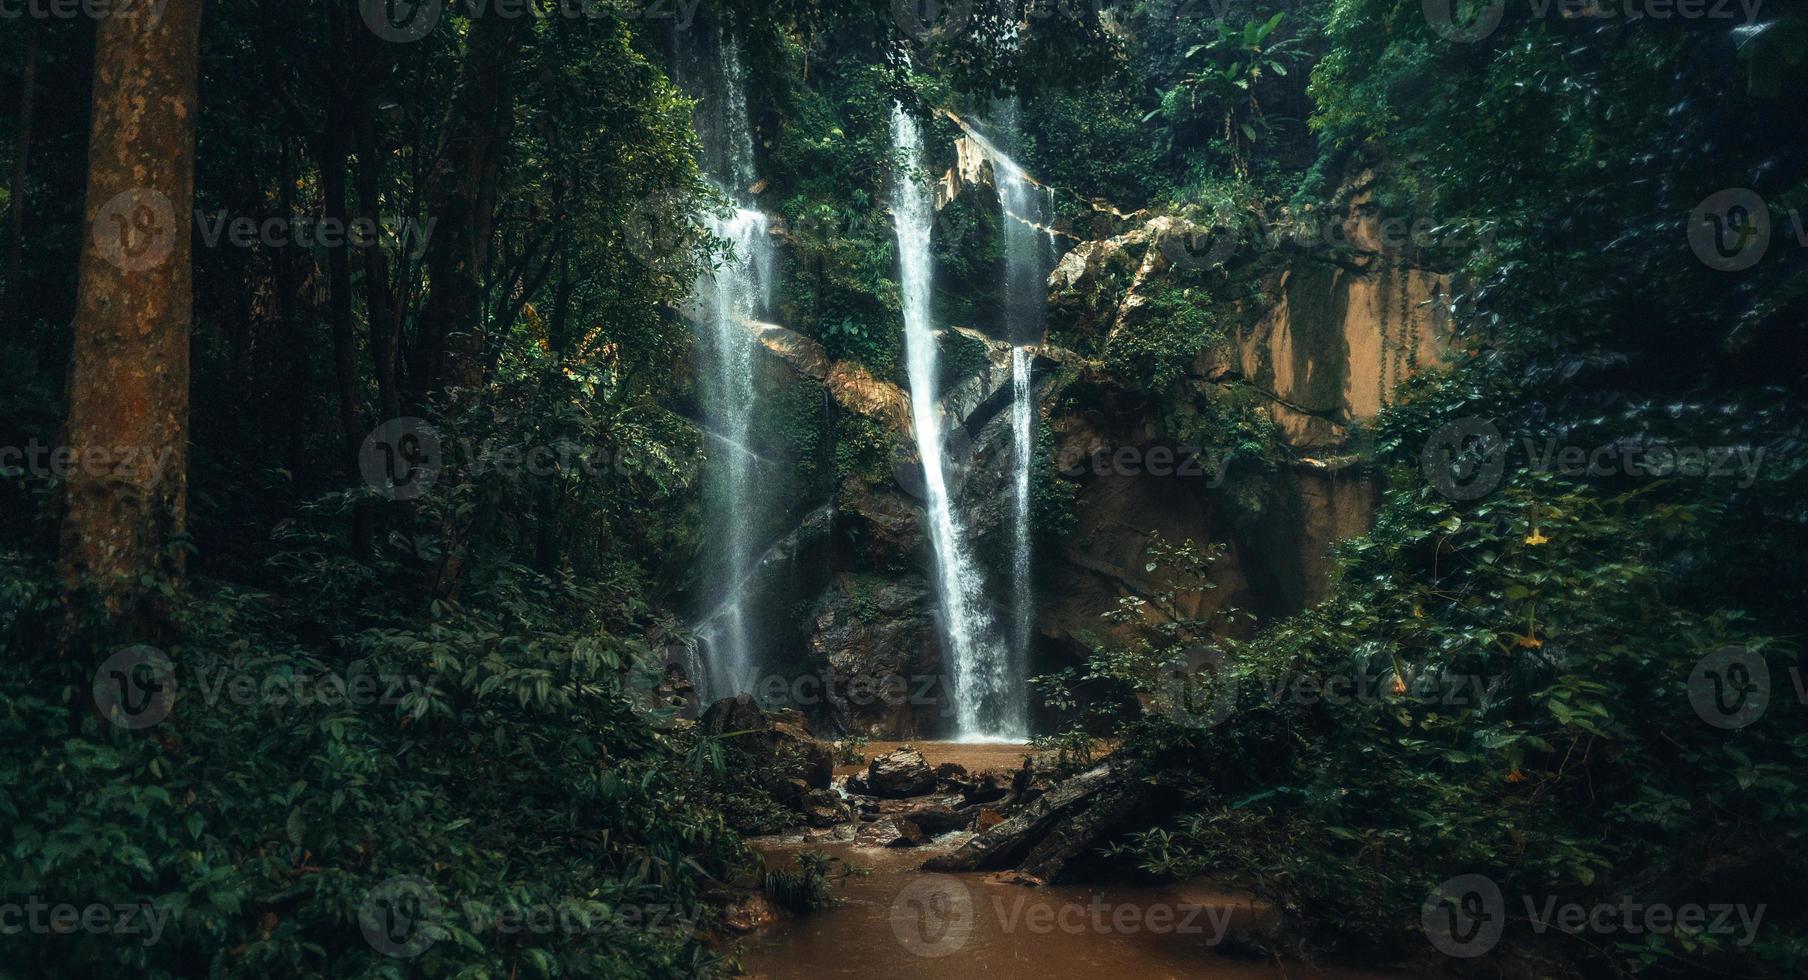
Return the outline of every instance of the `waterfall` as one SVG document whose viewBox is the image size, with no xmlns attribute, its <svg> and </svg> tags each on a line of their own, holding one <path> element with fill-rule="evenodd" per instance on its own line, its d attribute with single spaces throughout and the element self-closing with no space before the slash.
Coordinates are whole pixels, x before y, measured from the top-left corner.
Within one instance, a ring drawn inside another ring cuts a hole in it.
<svg viewBox="0 0 1808 980">
<path fill-rule="evenodd" d="M 931 314 L 931 230 L 933 207 L 928 187 L 920 180 L 924 159 L 923 140 L 915 120 L 899 105 L 894 106 L 892 121 L 894 144 L 907 169 L 895 177 L 892 204 L 900 255 L 901 287 L 907 367 L 915 435 L 922 468 L 931 545 L 935 556 L 935 585 L 940 600 L 958 737 L 964 740 L 1020 740 L 1027 734 L 1021 698 L 1013 698 L 1006 650 L 997 642 L 985 600 L 983 581 L 968 552 L 965 530 L 954 511 L 947 483 L 939 402 L 939 354 Z"/>
<path fill-rule="evenodd" d="M 1031 355 L 1028 347 L 1018 346 L 1013 349 L 1011 358 L 1013 394 L 1011 422 L 1013 435 L 1012 540 L 1013 576 L 1012 675 L 1020 678 L 1027 677 L 1030 643 L 1034 633 L 1034 599 L 1032 585 L 1030 506 L 1031 471 L 1034 457 L 1036 407 L 1031 375 Z"/>
<path fill-rule="evenodd" d="M 993 142 L 974 134 L 990 161 L 999 201 L 1004 263 L 1002 288 L 1004 329 L 1014 346 L 1011 359 L 1013 392 L 1011 424 L 1013 438 L 1012 525 L 1012 582 L 1011 677 L 1027 678 L 1030 644 L 1034 635 L 1034 607 L 1030 513 L 1031 471 L 1034 459 L 1036 408 L 1030 348 L 1043 340 L 1048 276 L 1054 267 L 1056 255 L 1052 227 L 1052 190 L 1038 187 L 1025 171 Z M 999 143 L 1014 144 L 1018 131 L 1017 102 L 1013 99 L 1003 103 L 998 112 Z"/>
<path fill-rule="evenodd" d="M 758 560 L 751 541 L 766 516 L 757 479 L 758 454 L 749 447 L 755 400 L 755 335 L 746 322 L 765 315 L 771 304 L 774 258 L 766 214 L 754 207 L 750 190 L 758 181 L 739 44 L 725 33 L 714 32 L 716 63 L 703 65 L 694 94 L 699 100 L 695 124 L 702 147 L 702 166 L 727 206 L 706 211 L 702 221 L 712 236 L 728 244 L 730 252 L 700 276 L 696 286 L 698 318 L 708 331 L 699 367 L 705 432 L 728 451 L 708 453 L 703 472 L 707 557 L 703 575 L 713 613 L 699 624 L 701 652 L 690 667 L 707 701 L 753 689 L 758 673 L 748 605 L 754 598 L 744 588 Z M 695 51 L 680 49 L 678 64 L 683 67 L 687 55 L 698 62 Z"/>
</svg>

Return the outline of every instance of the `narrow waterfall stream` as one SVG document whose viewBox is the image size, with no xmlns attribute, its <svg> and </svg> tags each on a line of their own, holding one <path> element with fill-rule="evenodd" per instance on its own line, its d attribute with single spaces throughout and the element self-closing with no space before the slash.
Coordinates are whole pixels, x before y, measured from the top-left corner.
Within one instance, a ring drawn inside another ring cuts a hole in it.
<svg viewBox="0 0 1808 980">
<path fill-rule="evenodd" d="M 1019 165 L 990 141 L 978 138 L 990 160 L 1000 205 L 1000 225 L 1005 263 L 1003 288 L 1005 331 L 1014 346 L 1011 359 L 1013 392 L 1011 424 L 1013 438 L 1012 525 L 1012 612 L 1010 676 L 1017 687 L 1014 700 L 1027 710 L 1027 692 L 1023 689 L 1029 670 L 1029 649 L 1034 633 L 1034 608 L 1030 500 L 1037 411 L 1030 348 L 1042 342 L 1045 322 L 1048 276 L 1056 260 L 1053 234 L 1041 231 L 1052 223 L 1052 190 L 1037 186 Z M 999 141 L 1014 146 L 1018 132 L 1018 107 L 1015 99 L 1004 102 L 998 116 Z"/>
<path fill-rule="evenodd" d="M 728 449 L 710 452 L 703 472 L 709 539 L 705 545 L 705 606 L 714 611 L 698 624 L 700 648 L 690 667 L 707 700 L 751 689 L 758 673 L 745 584 L 757 559 L 753 539 L 763 518 L 762 499 L 757 483 L 758 454 L 748 448 L 755 403 L 754 336 L 746 321 L 764 315 L 771 303 L 774 257 L 766 214 L 752 206 L 751 188 L 758 183 L 740 50 L 732 35 L 717 33 L 713 61 L 687 50 L 698 69 L 694 93 L 699 99 L 696 121 L 706 173 L 729 206 L 705 212 L 702 222 L 713 237 L 727 243 L 731 252 L 700 277 L 696 289 L 699 319 L 709 331 L 699 370 L 705 423 L 713 444 Z"/>
<path fill-rule="evenodd" d="M 934 209 L 929 189 L 920 177 L 924 164 L 923 139 L 916 121 L 901 105 L 893 105 L 892 127 L 895 147 L 908 169 L 894 180 L 892 205 L 900 256 L 902 305 L 913 424 L 921 463 L 931 544 L 935 555 L 935 584 L 941 604 L 958 738 L 968 741 L 1019 741 L 1026 735 L 1022 699 L 1012 697 L 1007 648 L 1000 642 L 985 598 L 983 577 L 970 556 L 965 526 L 955 511 L 948 487 L 939 391 L 939 355 L 932 316 L 932 270 L 931 238 Z"/>
</svg>

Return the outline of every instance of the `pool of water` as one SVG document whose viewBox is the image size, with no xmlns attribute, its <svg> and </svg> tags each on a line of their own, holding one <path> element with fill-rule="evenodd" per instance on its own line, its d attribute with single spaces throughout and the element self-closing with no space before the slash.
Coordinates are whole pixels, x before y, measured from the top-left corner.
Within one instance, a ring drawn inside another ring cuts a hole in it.
<svg viewBox="0 0 1808 980">
<path fill-rule="evenodd" d="M 926 848 L 900 849 L 858 848 L 843 842 L 811 844 L 772 840 L 757 843 L 769 866 L 788 865 L 796 851 L 818 848 L 871 870 L 837 886 L 834 908 L 780 922 L 742 940 L 742 960 L 747 976 L 775 980 L 966 978 L 1013 980 L 1220 978 L 1314 978 L 1318 980 L 1380 980 L 1397 974 L 1286 964 L 1235 955 L 1223 948 L 1225 939 L 1252 927 L 1264 913 L 1246 897 L 1203 887 L 1077 886 L 1027 887 L 990 874 L 943 875 L 919 870 L 923 859 L 956 843 L 962 835 L 951 835 Z"/>
</svg>

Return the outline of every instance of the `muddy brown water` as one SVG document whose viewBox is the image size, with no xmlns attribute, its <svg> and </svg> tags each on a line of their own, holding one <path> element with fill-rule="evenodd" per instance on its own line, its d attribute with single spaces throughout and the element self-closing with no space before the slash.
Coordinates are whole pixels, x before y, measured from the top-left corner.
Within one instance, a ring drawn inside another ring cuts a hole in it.
<svg viewBox="0 0 1808 980">
<path fill-rule="evenodd" d="M 846 841 L 807 841 L 789 836 L 755 841 L 769 867 L 789 866 L 795 853 L 820 849 L 870 871 L 837 884 L 833 908 L 778 922 L 743 939 L 739 947 L 746 976 L 768 980 L 983 978 L 987 980 L 1102 980 L 1122 977 L 1131 980 L 1285 978 L 1320 980 L 1399 980 L 1404 974 L 1278 963 L 1229 953 L 1224 944 L 1260 921 L 1265 912 L 1247 896 L 1197 883 L 1157 887 L 1131 885 L 1026 887 L 994 874 L 941 874 L 920 870 L 924 859 L 957 846 L 967 834 L 946 834 L 927 847 L 899 849 L 857 847 Z M 973 770 L 1016 767 L 1024 754 L 1020 746 L 943 745 L 917 742 L 931 765 L 954 760 Z M 869 746 L 869 757 L 893 746 Z"/>
</svg>

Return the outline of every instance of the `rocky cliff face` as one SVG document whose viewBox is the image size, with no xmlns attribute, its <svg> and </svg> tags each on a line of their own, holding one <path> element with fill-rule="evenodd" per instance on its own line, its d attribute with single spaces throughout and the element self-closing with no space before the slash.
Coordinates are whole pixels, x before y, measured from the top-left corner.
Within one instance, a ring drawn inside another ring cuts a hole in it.
<svg viewBox="0 0 1808 980">
<path fill-rule="evenodd" d="M 1450 282 L 1385 244 L 1360 179 L 1340 197 L 1333 246 L 1301 243 L 1288 227 L 1262 233 L 1204 225 L 1184 216 L 1122 213 L 1095 202 L 1061 230 L 1071 245 L 1048 281 L 1053 333 L 1103 352 L 1119 336 L 1163 315 L 1154 297 L 1179 285 L 1239 280 L 1248 286 L 1220 317 L 1221 334 L 1202 339 L 1175 390 L 1157 393 L 1106 368 L 1106 360 L 1052 344 L 1037 351 L 1035 385 L 1054 455 L 1040 475 L 1071 495 L 1071 525 L 1063 534 L 1038 536 L 1037 624 L 1030 669 L 1038 673 L 1083 659 L 1089 638 L 1122 640 L 1131 629 L 1100 619 L 1122 596 L 1152 591 L 1146 549 L 1155 538 L 1226 546 L 1210 591 L 1190 599 L 1189 617 L 1232 606 L 1266 620 L 1292 613 L 1324 594 L 1334 542 L 1367 530 L 1380 488 L 1362 464 L 1361 433 L 1407 377 L 1448 362 Z M 856 363 L 832 361 L 815 341 L 784 326 L 753 323 L 770 373 L 820 391 L 836 411 L 873 421 L 893 438 L 891 475 L 843 478 L 824 505 L 832 526 L 818 547 L 792 547 L 787 557 L 813 566 L 788 580 L 805 585 L 800 645 L 788 662 L 812 679 L 804 707 L 821 725 L 871 737 L 933 737 L 946 731 L 935 599 L 923 576 L 931 560 L 924 543 L 907 392 Z M 972 524 L 978 553 L 1001 584 L 1011 470 L 1009 349 L 978 324 L 945 330 L 944 341 L 984 347 L 966 375 L 947 386 L 943 404 L 958 500 Z M 978 145 L 962 140 L 955 167 L 939 182 L 938 207 L 968 195 L 992 195 L 990 167 Z M 1234 454 L 1229 443 L 1262 431 L 1267 447 L 1259 465 Z M 1245 430 L 1223 431 L 1228 411 L 1238 414 Z M 997 210 L 994 197 L 974 208 Z"/>
</svg>

